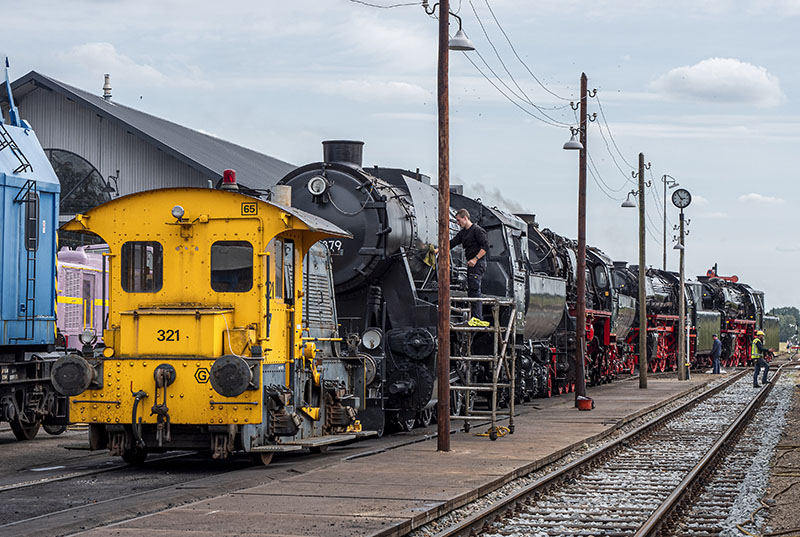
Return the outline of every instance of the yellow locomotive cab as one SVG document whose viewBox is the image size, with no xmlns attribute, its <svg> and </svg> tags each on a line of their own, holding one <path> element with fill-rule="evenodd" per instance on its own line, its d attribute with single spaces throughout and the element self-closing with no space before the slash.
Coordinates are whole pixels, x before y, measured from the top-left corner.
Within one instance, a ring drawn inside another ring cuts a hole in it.
<svg viewBox="0 0 800 537">
<path fill-rule="evenodd" d="M 325 238 L 350 236 L 333 224 L 299 210 L 228 191 L 193 188 L 170 188 L 142 192 L 115 199 L 78 216 L 63 226 L 64 230 L 95 234 L 109 245 L 109 313 L 103 339 L 105 346 L 90 356 L 70 355 L 59 361 L 52 374 L 57 389 L 70 397 L 70 415 L 74 421 L 90 423 L 90 443 L 132 461 L 142 460 L 148 451 L 172 449 L 206 449 L 223 458 L 237 449 L 262 454 L 265 461 L 276 451 L 323 445 L 326 439 L 357 429 L 356 410 L 364 398 L 350 389 L 363 377 L 363 364 L 314 353 L 303 333 L 303 260 L 314 243 Z"/>
</svg>

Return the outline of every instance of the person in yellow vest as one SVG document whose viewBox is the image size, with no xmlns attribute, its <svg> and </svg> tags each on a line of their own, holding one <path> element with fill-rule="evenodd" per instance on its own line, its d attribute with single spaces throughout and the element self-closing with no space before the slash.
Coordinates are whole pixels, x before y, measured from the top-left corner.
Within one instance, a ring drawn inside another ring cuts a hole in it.
<svg viewBox="0 0 800 537">
<path fill-rule="evenodd" d="M 763 331 L 758 330 L 751 346 L 751 360 L 755 367 L 754 371 L 753 384 L 754 387 L 760 387 L 758 380 L 759 371 L 763 368 L 762 384 L 766 384 L 769 370 L 769 364 L 765 358 L 766 354 L 770 352 L 770 349 L 765 348 L 763 342 L 765 335 Z"/>
</svg>

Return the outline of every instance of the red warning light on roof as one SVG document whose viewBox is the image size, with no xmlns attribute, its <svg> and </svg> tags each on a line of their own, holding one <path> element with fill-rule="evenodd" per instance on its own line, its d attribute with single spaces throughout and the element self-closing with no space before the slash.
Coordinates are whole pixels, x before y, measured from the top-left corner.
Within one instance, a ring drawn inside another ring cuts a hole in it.
<svg viewBox="0 0 800 537">
<path fill-rule="evenodd" d="M 235 170 L 231 169 L 226 169 L 223 173 L 222 183 L 220 187 L 222 190 L 237 191 L 239 190 L 236 180 L 236 174 Z"/>
</svg>

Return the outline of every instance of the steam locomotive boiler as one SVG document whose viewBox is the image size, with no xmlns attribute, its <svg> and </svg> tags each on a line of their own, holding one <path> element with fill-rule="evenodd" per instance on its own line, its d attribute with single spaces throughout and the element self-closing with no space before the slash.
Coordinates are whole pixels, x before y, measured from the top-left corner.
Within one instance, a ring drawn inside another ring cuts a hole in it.
<svg viewBox="0 0 800 537">
<path fill-rule="evenodd" d="M 617 293 L 612 283 L 612 263 L 604 253 L 595 248 L 588 248 L 586 254 L 586 327 L 585 372 L 589 384 L 599 384 L 610 380 L 623 369 L 623 357 L 617 343 L 630 329 L 635 300 L 628 296 Z M 577 252 L 576 243 L 547 229 L 540 230 L 529 217 L 528 243 L 531 268 L 565 280 L 566 290 L 562 317 L 557 329 L 551 338 L 555 356 L 553 385 L 556 392 L 570 391 L 574 385 L 574 359 L 576 346 Z"/>
<path fill-rule="evenodd" d="M 519 401 L 536 397 L 550 396 L 554 388 L 553 381 L 560 369 L 551 341 L 563 316 L 567 285 L 565 278 L 557 274 L 548 274 L 531 262 L 528 237 L 531 231 L 532 216 L 510 214 L 496 207 L 489 207 L 478 200 L 463 195 L 458 187 L 450 194 L 451 210 L 468 209 L 472 221 L 486 230 L 489 243 L 487 255 L 487 269 L 482 281 L 482 293 L 488 295 L 514 299 L 517 314 L 515 320 L 516 396 Z M 563 379 L 568 376 L 569 364 L 562 359 L 560 370 Z M 488 350 L 472 349 L 479 354 L 489 353 Z M 507 325 L 508 319 L 501 317 L 501 325 Z"/>
<path fill-rule="evenodd" d="M 292 205 L 350 230 L 352 238 L 333 239 L 326 241 L 331 252 L 337 310 L 347 348 L 343 352 L 357 353 L 369 364 L 366 407 L 358 416 L 365 428 L 383 431 L 386 417 L 402 428 L 411 429 L 417 419 L 424 424 L 430 423 L 434 407 L 437 316 L 437 287 L 434 264 L 430 263 L 429 245 L 437 243 L 437 193 L 424 176 L 404 170 L 383 168 L 362 169 L 363 142 L 345 141 L 323 141 L 323 161 L 306 165 L 289 173 L 279 183 L 292 186 Z"/>
</svg>

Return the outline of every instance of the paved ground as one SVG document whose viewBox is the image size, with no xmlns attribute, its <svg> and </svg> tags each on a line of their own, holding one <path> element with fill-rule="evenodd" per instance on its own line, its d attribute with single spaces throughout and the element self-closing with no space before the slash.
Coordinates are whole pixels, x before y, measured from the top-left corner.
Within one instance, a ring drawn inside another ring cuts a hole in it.
<svg viewBox="0 0 800 537">
<path fill-rule="evenodd" d="M 391 449 L 368 457 L 346 457 L 326 466 L 297 473 L 287 472 L 267 483 L 82 533 L 84 537 L 149 535 L 163 537 L 181 537 L 214 535 L 351 537 L 356 535 L 373 536 L 402 535 L 419 526 L 561 456 L 585 442 L 602 436 L 624 423 L 691 390 L 698 389 L 710 378 L 705 375 L 696 375 L 687 383 L 665 378 L 651 378 L 648 390 L 640 390 L 636 381 L 623 381 L 591 389 L 590 393 L 598 407 L 592 412 L 577 412 L 570 395 L 526 405 L 517 419 L 516 432 L 493 442 L 484 437 L 461 433 L 452 436 L 452 452 L 437 453 L 435 439 Z"/>
</svg>

